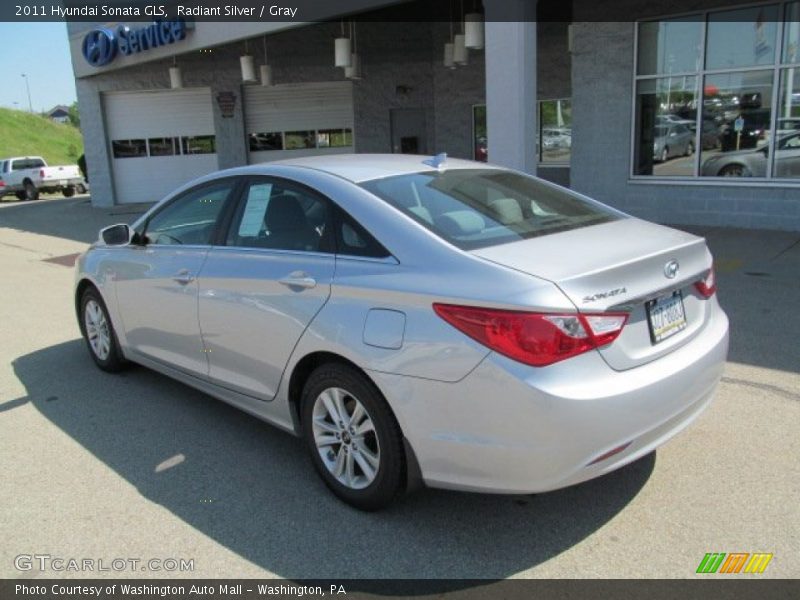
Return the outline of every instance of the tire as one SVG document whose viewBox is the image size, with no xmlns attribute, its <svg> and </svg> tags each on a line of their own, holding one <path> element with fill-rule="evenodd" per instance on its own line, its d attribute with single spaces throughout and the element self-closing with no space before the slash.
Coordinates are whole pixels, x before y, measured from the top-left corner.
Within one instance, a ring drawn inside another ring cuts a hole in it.
<svg viewBox="0 0 800 600">
<path fill-rule="evenodd" d="M 733 163 L 725 166 L 719 171 L 718 176 L 725 177 L 749 177 L 752 175 L 750 171 L 746 166 L 737 163 Z"/>
<path fill-rule="evenodd" d="M 70 186 L 63 189 L 62 193 L 65 198 L 69 198 L 75 195 L 76 191 L 75 187 Z"/>
<path fill-rule="evenodd" d="M 664 147 L 661 154 L 661 161 L 662 163 L 667 161 L 669 157 L 669 152 L 667 147 Z"/>
<path fill-rule="evenodd" d="M 76 186 L 76 190 L 78 194 L 85 194 L 87 190 L 84 184 L 79 184 Z"/>
<path fill-rule="evenodd" d="M 96 365 L 101 369 L 108 372 L 117 372 L 125 368 L 126 362 L 120 349 L 119 343 L 104 302 L 98 291 L 93 287 L 89 287 L 83 294 L 81 299 L 79 321 L 81 332 L 85 340 L 90 354 Z"/>
<path fill-rule="evenodd" d="M 23 201 L 27 200 L 27 196 L 26 196 L 25 192 L 21 191 L 20 192 L 16 192 L 15 195 L 19 201 Z"/>
<path fill-rule="evenodd" d="M 32 182 L 28 181 L 24 183 L 24 192 L 26 199 L 31 201 L 39 199 L 39 192 Z"/>
<path fill-rule="evenodd" d="M 406 465 L 401 432 L 394 416 L 382 395 L 372 382 L 354 368 L 339 363 L 330 363 L 318 367 L 306 381 L 301 398 L 302 430 L 314 467 L 329 489 L 341 500 L 360 510 L 373 511 L 389 505 L 404 489 Z M 349 425 L 344 419 L 357 419 L 357 424 Z M 345 414 L 339 422 L 342 408 Z"/>
</svg>

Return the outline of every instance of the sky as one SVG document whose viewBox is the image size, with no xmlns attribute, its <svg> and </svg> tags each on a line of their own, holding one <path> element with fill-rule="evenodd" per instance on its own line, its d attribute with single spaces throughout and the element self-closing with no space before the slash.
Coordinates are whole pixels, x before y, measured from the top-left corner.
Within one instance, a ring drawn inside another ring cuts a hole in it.
<svg viewBox="0 0 800 600">
<path fill-rule="evenodd" d="M 28 78 L 32 105 L 35 112 L 46 111 L 59 104 L 69 105 L 76 100 L 76 95 L 67 35 L 66 23 L 59 22 L 18 23 L 0 22 L 0 62 L 3 66 L 3 83 L 0 87 L 0 106 L 25 110 L 29 108 L 25 79 L 21 76 L 24 72 Z"/>
</svg>

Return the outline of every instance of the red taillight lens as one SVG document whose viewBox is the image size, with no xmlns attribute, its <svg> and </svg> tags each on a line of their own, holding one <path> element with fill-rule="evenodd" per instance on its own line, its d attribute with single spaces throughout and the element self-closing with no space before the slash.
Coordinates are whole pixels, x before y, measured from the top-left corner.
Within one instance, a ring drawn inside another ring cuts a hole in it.
<svg viewBox="0 0 800 600">
<path fill-rule="evenodd" d="M 695 286 L 702 296 L 709 299 L 716 291 L 717 287 L 714 267 L 712 265 L 711 269 L 704 279 L 695 283 Z"/>
<path fill-rule="evenodd" d="M 45 173 L 44 169 L 41 169 L 39 174 L 41 178 L 43 178 L 45 177 Z"/>
<path fill-rule="evenodd" d="M 534 366 L 545 366 L 608 344 L 618 337 L 627 321 L 628 315 L 624 313 L 590 314 L 554 314 L 504 310 L 434 303 L 433 307 L 437 315 L 462 332 L 495 351 L 520 362 Z"/>
</svg>

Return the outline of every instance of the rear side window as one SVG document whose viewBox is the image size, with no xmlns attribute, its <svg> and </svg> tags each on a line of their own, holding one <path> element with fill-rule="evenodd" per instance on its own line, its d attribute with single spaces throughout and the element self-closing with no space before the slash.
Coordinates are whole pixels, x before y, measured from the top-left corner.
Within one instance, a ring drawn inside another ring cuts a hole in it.
<svg viewBox="0 0 800 600">
<path fill-rule="evenodd" d="M 361 186 L 400 210 L 455 246 L 467 250 L 496 245 L 607 222 L 619 218 L 611 210 L 584 200 L 565 189 L 551 186 L 534 178 L 511 172 L 494 169 L 458 169 L 450 171 L 438 171 L 424 172 L 363 182 Z"/>
</svg>

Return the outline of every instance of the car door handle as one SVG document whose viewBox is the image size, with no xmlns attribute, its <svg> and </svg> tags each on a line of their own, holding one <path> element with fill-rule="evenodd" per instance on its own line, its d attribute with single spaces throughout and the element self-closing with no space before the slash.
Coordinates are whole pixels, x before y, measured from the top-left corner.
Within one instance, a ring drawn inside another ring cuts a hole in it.
<svg viewBox="0 0 800 600">
<path fill-rule="evenodd" d="M 177 282 L 182 285 L 186 285 L 194 281 L 195 277 L 190 273 L 188 269 L 183 269 L 178 272 L 174 277 L 173 275 L 173 280 Z"/>
<path fill-rule="evenodd" d="M 277 281 L 281 284 L 290 287 L 296 287 L 310 289 L 316 287 L 316 280 L 305 273 L 301 272 L 294 272 L 285 277 Z"/>
</svg>

